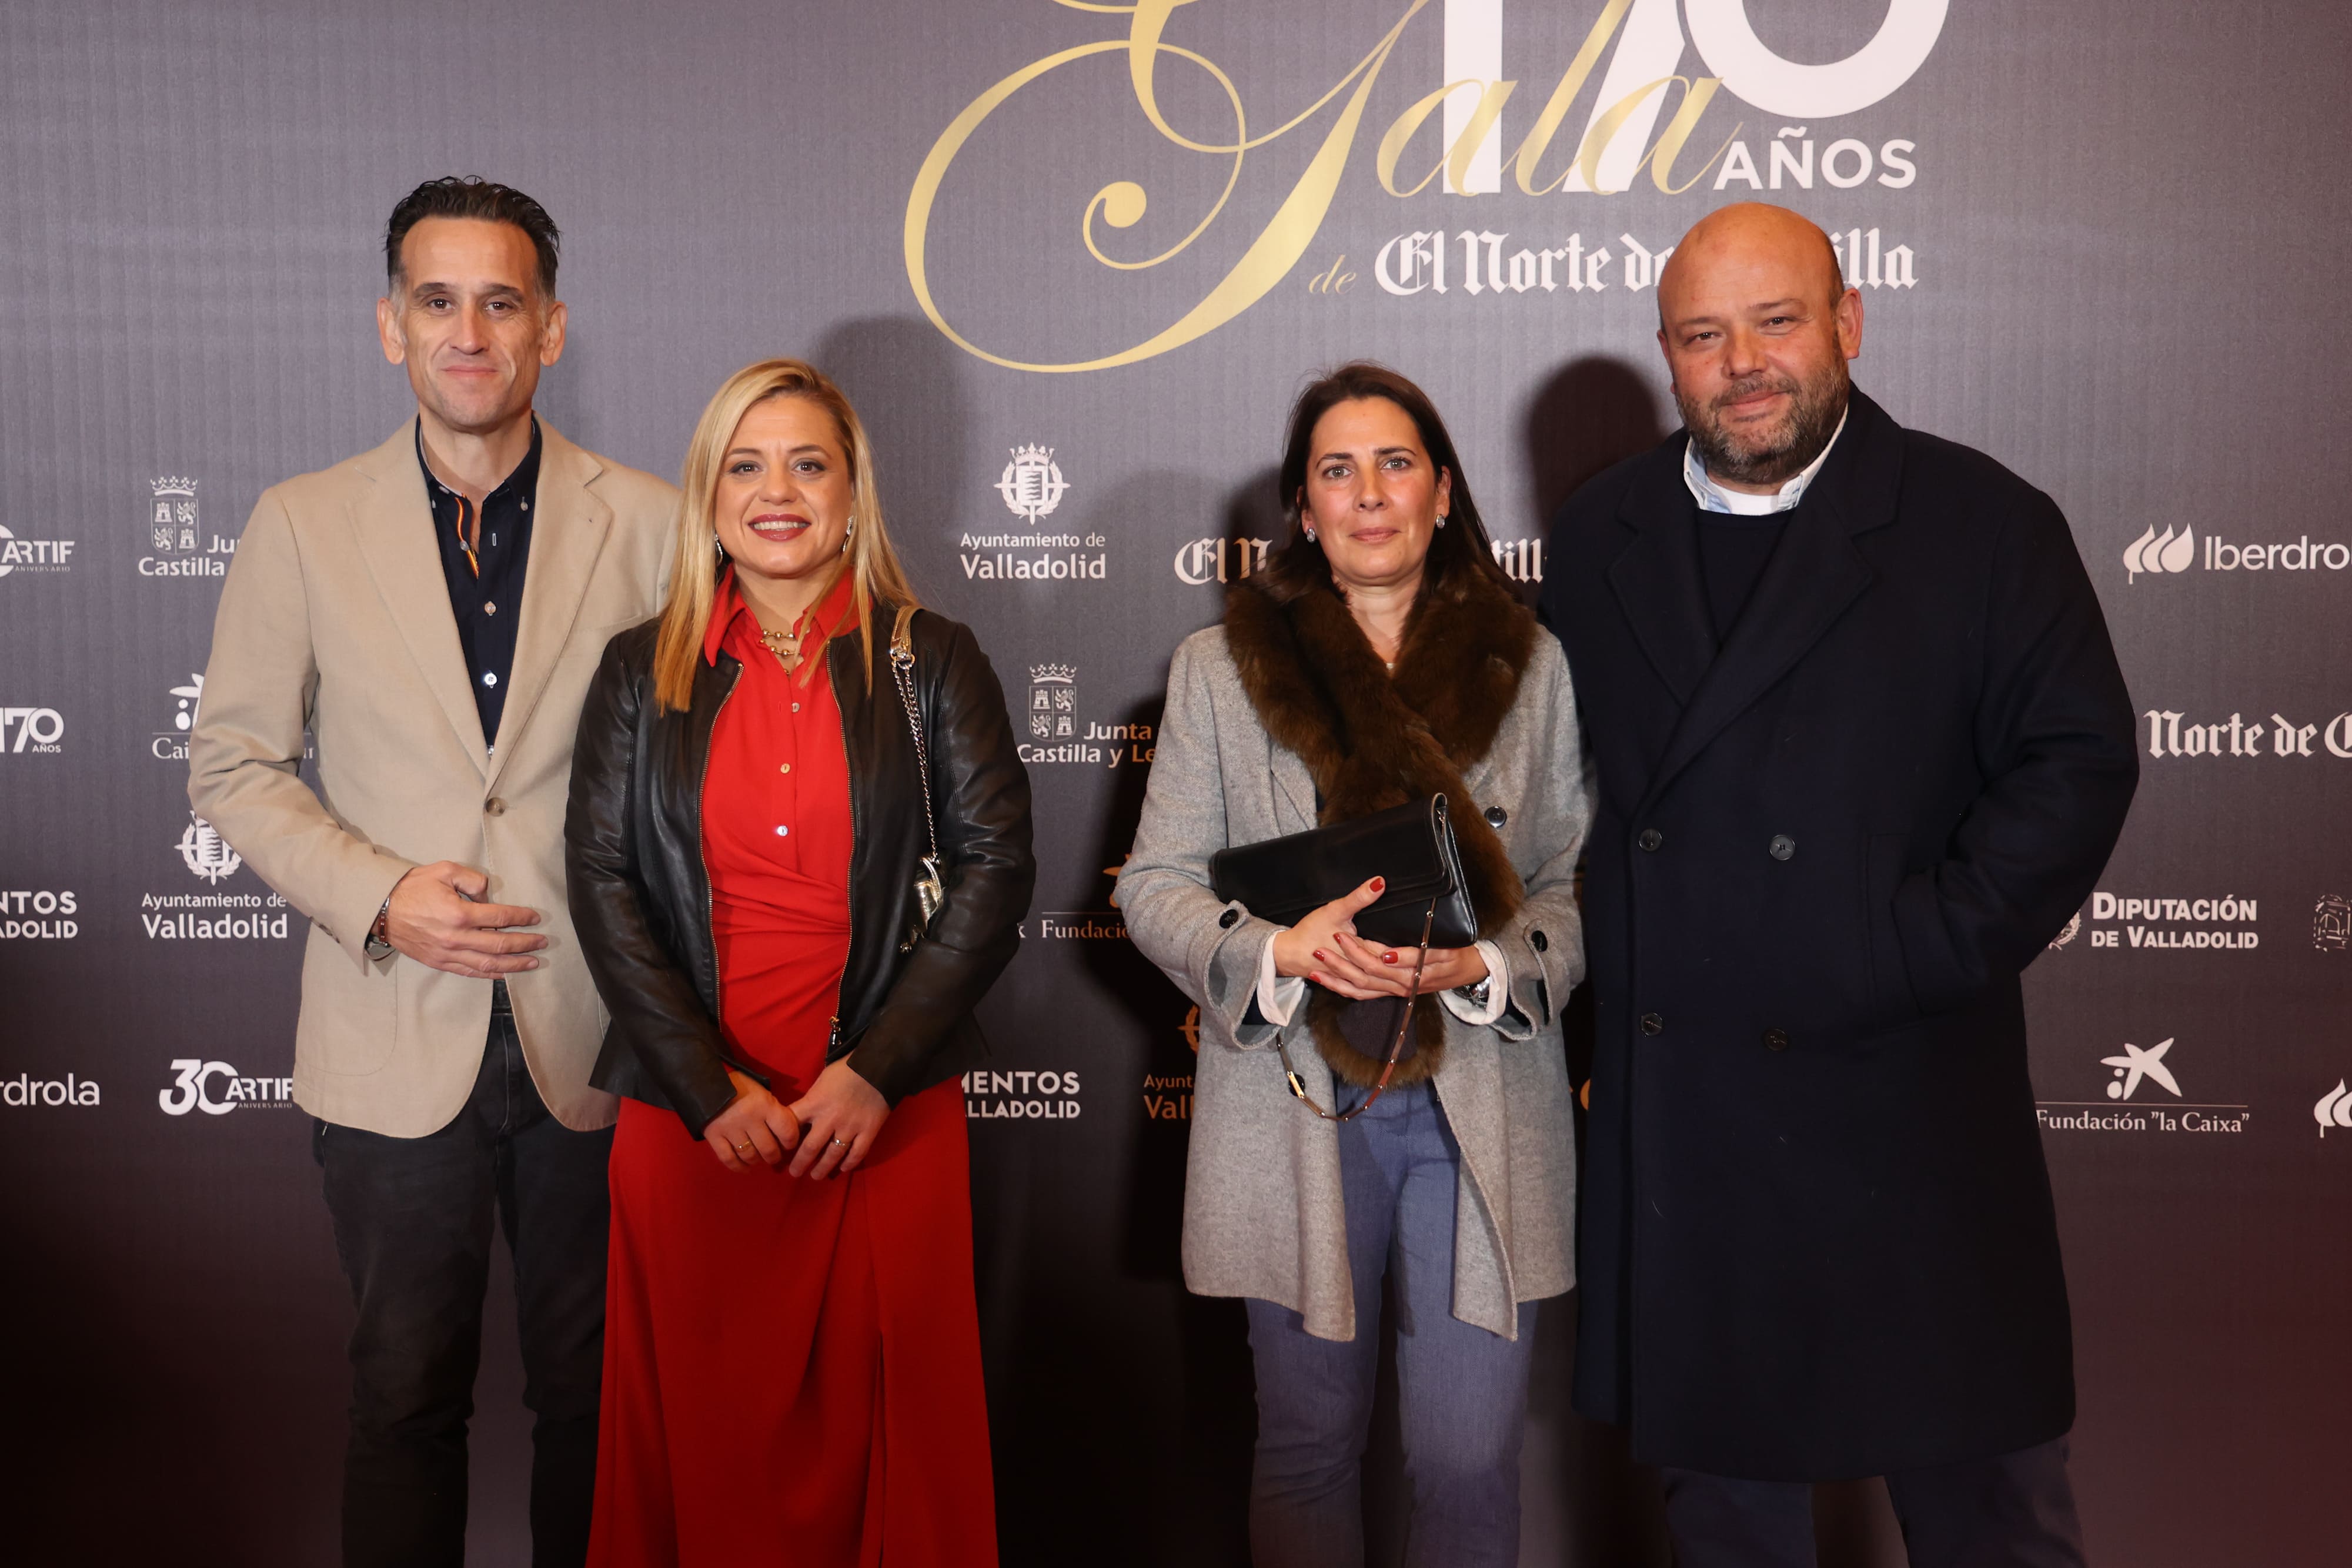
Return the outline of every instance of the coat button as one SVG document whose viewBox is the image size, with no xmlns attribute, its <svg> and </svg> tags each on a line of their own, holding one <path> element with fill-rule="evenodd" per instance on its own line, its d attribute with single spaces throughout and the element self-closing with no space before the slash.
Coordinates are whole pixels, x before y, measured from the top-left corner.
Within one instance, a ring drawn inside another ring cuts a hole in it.
<svg viewBox="0 0 2352 1568">
<path fill-rule="evenodd" d="M 1664 841 L 1662 832 L 1654 827 L 1643 831 L 1636 841 L 1640 848 L 1645 852 L 1656 852 L 1662 845 Z"/>
<path fill-rule="evenodd" d="M 1507 810 L 1499 806 L 1490 806 L 1486 808 L 1483 814 L 1486 821 L 1492 827 L 1498 829 L 1506 825 L 1508 818 Z"/>
<path fill-rule="evenodd" d="M 501 798 L 491 798 L 486 801 L 484 809 L 487 815 L 494 817 L 502 816 L 506 809 L 506 804 Z"/>
<path fill-rule="evenodd" d="M 1644 1035 L 1656 1036 L 1663 1032 L 1664 1023 L 1661 1016 L 1654 1012 L 1643 1015 L 1639 1021 L 1641 1030 Z"/>
<path fill-rule="evenodd" d="M 1790 1039 L 1785 1030 L 1775 1028 L 1766 1030 L 1762 1036 L 1763 1043 L 1769 1049 L 1775 1051 L 1783 1051 L 1789 1046 Z"/>
<path fill-rule="evenodd" d="M 1781 834 L 1773 836 L 1768 846 L 1768 852 L 1772 858 L 1784 862 L 1792 858 L 1796 847 L 1795 841 L 1788 835 Z"/>
<path fill-rule="evenodd" d="M 1239 910 L 1228 908 L 1220 915 L 1219 924 L 1222 928 L 1230 928 L 1236 925 L 1241 917 Z"/>
<path fill-rule="evenodd" d="M 1531 931 L 1529 937 L 1529 944 L 1535 951 L 1541 953 L 1548 950 L 1548 939 L 1540 928 Z"/>
</svg>

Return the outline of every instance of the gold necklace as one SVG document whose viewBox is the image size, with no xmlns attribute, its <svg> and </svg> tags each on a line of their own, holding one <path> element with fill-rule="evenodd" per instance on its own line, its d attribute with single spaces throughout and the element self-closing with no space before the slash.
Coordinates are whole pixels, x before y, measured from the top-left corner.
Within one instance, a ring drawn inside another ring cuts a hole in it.
<svg viewBox="0 0 2352 1568">
<path fill-rule="evenodd" d="M 799 636 L 792 631 L 772 631 L 761 629 L 760 635 L 762 642 L 788 673 L 796 670 L 799 660 Z"/>
</svg>

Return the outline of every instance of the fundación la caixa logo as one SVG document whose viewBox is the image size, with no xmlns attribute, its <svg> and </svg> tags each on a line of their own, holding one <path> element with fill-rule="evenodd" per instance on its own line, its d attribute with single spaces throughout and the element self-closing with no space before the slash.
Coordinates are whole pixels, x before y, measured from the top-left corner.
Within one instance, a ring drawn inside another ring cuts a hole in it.
<svg viewBox="0 0 2352 1568">
<path fill-rule="evenodd" d="M 2184 1133 L 2243 1134 L 2252 1113 L 2245 1103 L 2189 1103 L 2171 1055 L 2178 1040 L 2170 1035 L 2147 1047 L 2122 1041 L 2119 1051 L 2098 1057 L 2098 1064 L 2110 1071 L 2100 1101 L 2037 1101 L 2037 1121 L 2047 1131 L 2105 1133 Z"/>
<path fill-rule="evenodd" d="M 2340 572 L 2352 567 L 2352 545 L 2326 541 L 2315 543 L 2304 535 L 2293 542 L 2233 543 L 2210 533 L 2200 543 L 2193 527 L 2184 526 L 2177 531 L 2168 524 L 2160 534 L 2151 526 L 2126 549 L 2121 559 L 2130 583 L 2137 584 L 2141 576 L 2176 576 L 2197 570 L 2262 573 L 2325 571 Z"/>
<path fill-rule="evenodd" d="M 184 683 L 170 686 L 167 695 L 173 704 L 170 716 L 170 727 L 152 733 L 148 752 L 154 759 L 185 763 L 189 755 L 188 737 L 200 715 L 204 679 L 202 673 L 191 671 Z"/>
</svg>

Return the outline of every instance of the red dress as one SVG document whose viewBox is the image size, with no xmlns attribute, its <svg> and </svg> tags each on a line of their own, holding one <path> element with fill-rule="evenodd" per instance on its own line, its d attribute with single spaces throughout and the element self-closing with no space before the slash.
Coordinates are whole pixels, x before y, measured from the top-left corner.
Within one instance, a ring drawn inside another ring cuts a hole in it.
<svg viewBox="0 0 2352 1568">
<path fill-rule="evenodd" d="M 996 1563 L 992 1476 L 972 1275 L 967 1132 L 960 1085 L 952 1080 L 901 1102 L 856 1173 L 820 1183 L 778 1172 L 729 1173 L 673 1113 L 624 1099 L 611 1159 L 612 1226 L 598 1475 L 590 1562 L 600 1568 L 966 1567 Z M 701 808 L 720 983 L 721 1030 L 740 1059 L 758 1063 L 784 1104 L 799 1099 L 820 1072 L 849 942 L 850 802 L 839 713 L 821 658 L 803 686 L 766 650 L 730 577 L 720 583 L 705 654 L 725 648 L 744 669 L 715 727 Z M 857 636 L 846 574 L 815 615 L 840 635 Z"/>
</svg>

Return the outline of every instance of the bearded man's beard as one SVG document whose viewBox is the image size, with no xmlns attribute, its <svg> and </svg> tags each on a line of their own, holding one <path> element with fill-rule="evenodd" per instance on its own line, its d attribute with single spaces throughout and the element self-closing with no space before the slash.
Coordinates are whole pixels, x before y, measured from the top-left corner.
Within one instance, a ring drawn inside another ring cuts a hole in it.
<svg viewBox="0 0 2352 1568">
<path fill-rule="evenodd" d="M 1678 384 L 1675 390 L 1678 409 L 1711 477 L 1742 484 L 1779 485 L 1801 472 L 1825 450 L 1845 412 L 1851 389 L 1850 371 L 1842 357 L 1811 382 L 1769 373 L 1751 376 L 1703 402 L 1686 397 Z M 1727 428 L 1722 410 L 1729 403 L 1768 390 L 1790 394 L 1790 404 L 1778 420 L 1735 433 Z"/>
</svg>

